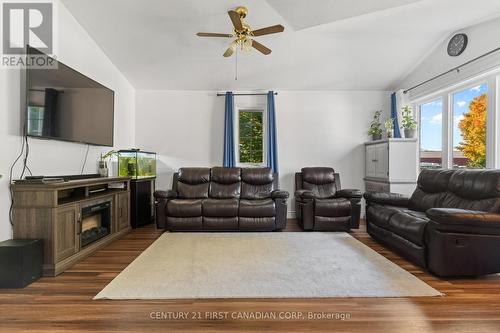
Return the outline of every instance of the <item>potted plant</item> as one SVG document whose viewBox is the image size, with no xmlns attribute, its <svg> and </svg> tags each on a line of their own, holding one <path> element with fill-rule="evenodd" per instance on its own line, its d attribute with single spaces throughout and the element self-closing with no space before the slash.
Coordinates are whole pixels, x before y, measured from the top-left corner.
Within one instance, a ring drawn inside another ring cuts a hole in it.
<svg viewBox="0 0 500 333">
<path fill-rule="evenodd" d="M 109 172 L 109 168 L 108 170 L 106 159 L 110 157 L 116 153 L 116 151 L 112 150 L 103 155 L 101 154 L 99 162 L 99 166 L 98 170 L 101 177 L 108 177 Z"/>
<path fill-rule="evenodd" d="M 404 130 L 405 138 L 413 138 L 415 137 L 415 133 L 417 126 L 417 122 L 414 120 L 413 115 L 413 111 L 411 107 L 407 105 L 402 108 L 402 127 Z"/>
<path fill-rule="evenodd" d="M 387 138 L 391 138 L 393 137 L 394 119 L 395 118 L 391 118 L 386 121 L 385 120 L 384 126 L 386 130 Z"/>
<path fill-rule="evenodd" d="M 372 136 L 372 140 L 380 140 L 382 137 L 382 133 L 383 131 L 381 127 L 382 125 L 380 121 L 380 116 L 382 112 L 381 110 L 375 112 L 374 116 L 369 129 L 368 134 Z"/>
</svg>

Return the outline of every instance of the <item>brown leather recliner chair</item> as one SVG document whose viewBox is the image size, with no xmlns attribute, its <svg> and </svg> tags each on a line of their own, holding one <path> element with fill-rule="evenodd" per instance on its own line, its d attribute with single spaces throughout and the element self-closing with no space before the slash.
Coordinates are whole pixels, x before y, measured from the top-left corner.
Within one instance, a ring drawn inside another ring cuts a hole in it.
<svg viewBox="0 0 500 333">
<path fill-rule="evenodd" d="M 286 225 L 288 192 L 278 190 L 278 176 L 269 168 L 235 168 L 216 167 L 212 168 L 181 168 L 173 177 L 173 185 L 170 191 L 155 191 L 156 205 L 156 220 L 158 228 L 173 231 L 269 231 L 284 229 Z"/>
<path fill-rule="evenodd" d="M 340 178 L 339 174 L 335 173 L 334 169 L 325 167 L 309 167 L 307 168 L 302 168 L 300 172 L 295 174 L 295 195 L 296 215 L 300 225 L 304 230 L 327 231 L 348 231 L 352 228 L 359 228 L 360 210 L 360 203 L 362 196 L 362 191 L 353 189 L 341 189 Z"/>
<path fill-rule="evenodd" d="M 417 188 L 410 198 L 391 193 L 369 192 L 365 194 L 367 206 L 366 220 L 368 233 L 376 240 L 392 248 L 413 262 L 427 269 L 438 276 L 474 276 L 500 272 L 500 170 L 423 170 L 419 175 Z"/>
</svg>

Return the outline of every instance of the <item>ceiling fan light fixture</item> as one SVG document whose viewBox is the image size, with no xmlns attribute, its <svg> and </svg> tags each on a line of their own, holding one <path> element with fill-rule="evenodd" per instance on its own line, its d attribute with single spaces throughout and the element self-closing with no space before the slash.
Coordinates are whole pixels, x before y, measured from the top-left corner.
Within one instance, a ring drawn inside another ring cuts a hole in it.
<svg viewBox="0 0 500 333">
<path fill-rule="evenodd" d="M 249 52 L 253 49 L 252 48 L 253 43 L 251 39 L 247 37 L 241 39 L 240 46 L 241 44 L 241 50 L 244 52 Z"/>
<path fill-rule="evenodd" d="M 265 55 L 269 55 L 272 50 L 256 41 L 251 38 L 271 34 L 279 33 L 284 31 L 284 27 L 280 24 L 259 29 L 253 30 L 248 23 L 244 20 L 248 13 L 248 8 L 241 6 L 233 10 L 229 10 L 228 14 L 233 26 L 233 34 L 215 33 L 208 33 L 202 32 L 196 34 L 200 37 L 216 37 L 235 38 L 223 55 L 225 57 L 230 57 L 239 47 L 242 52 L 250 52 L 253 48 Z"/>
<path fill-rule="evenodd" d="M 238 44 L 236 40 L 231 43 L 223 55 L 225 57 L 229 57 L 236 51 Z"/>
</svg>

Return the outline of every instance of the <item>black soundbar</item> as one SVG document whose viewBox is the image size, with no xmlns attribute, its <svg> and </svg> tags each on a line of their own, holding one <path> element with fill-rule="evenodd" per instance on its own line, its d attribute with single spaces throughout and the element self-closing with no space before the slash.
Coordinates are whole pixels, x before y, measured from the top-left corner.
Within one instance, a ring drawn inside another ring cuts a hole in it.
<svg viewBox="0 0 500 333">
<path fill-rule="evenodd" d="M 97 178 L 101 178 L 102 177 L 98 174 L 81 174 L 77 175 L 73 175 L 55 176 L 26 176 L 24 179 L 34 181 L 32 180 L 53 179 L 62 179 L 65 181 L 80 180 Z"/>
</svg>

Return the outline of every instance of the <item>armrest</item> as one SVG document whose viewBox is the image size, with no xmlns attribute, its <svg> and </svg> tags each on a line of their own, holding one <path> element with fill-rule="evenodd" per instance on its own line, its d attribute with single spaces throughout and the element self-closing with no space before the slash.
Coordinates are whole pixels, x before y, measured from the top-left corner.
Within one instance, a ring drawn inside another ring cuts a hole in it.
<svg viewBox="0 0 500 333">
<path fill-rule="evenodd" d="M 298 190 L 296 191 L 295 192 L 295 198 L 301 200 L 310 199 L 314 199 L 315 197 L 313 192 L 308 190 Z"/>
<path fill-rule="evenodd" d="M 175 191 L 171 190 L 163 191 L 164 190 L 159 190 L 154 192 L 154 197 L 159 200 L 166 199 L 172 199 L 177 198 L 177 194 Z"/>
<path fill-rule="evenodd" d="M 280 198 L 287 199 L 289 197 L 289 193 L 287 191 L 281 190 L 274 190 L 271 192 L 271 196 L 274 200 L 276 198 Z"/>
<path fill-rule="evenodd" d="M 497 214 L 488 212 L 459 209 L 445 208 L 433 208 L 426 211 L 426 215 L 430 220 L 431 227 L 439 231 L 461 233 L 486 234 L 500 235 L 500 214 Z"/>
<path fill-rule="evenodd" d="M 363 195 L 361 191 L 357 189 L 343 189 L 336 192 L 336 197 L 348 198 L 357 199 L 361 199 Z"/>
<path fill-rule="evenodd" d="M 453 225 L 482 225 L 495 226 L 500 227 L 500 214 L 497 214 L 488 212 L 476 211 L 459 209 L 443 208 L 433 208 L 428 210 L 427 210 L 426 214 L 429 219 L 440 224 Z"/>
<path fill-rule="evenodd" d="M 365 199 L 368 203 L 372 202 L 380 204 L 398 206 L 403 207 L 407 207 L 409 203 L 409 198 L 403 195 L 394 193 L 378 192 L 367 192 L 363 194 Z"/>
</svg>

